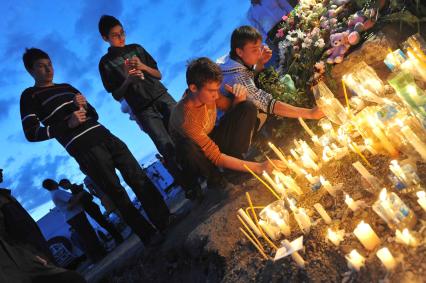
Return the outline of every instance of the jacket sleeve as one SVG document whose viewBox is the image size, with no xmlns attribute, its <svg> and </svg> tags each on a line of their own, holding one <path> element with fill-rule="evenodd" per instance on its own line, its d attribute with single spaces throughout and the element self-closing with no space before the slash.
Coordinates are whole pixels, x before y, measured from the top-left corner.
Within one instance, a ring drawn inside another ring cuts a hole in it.
<svg viewBox="0 0 426 283">
<path fill-rule="evenodd" d="M 157 70 L 158 70 L 158 66 L 156 61 L 155 60 L 142 46 L 138 45 L 137 46 L 137 51 L 142 62 L 148 66 Z"/>
<path fill-rule="evenodd" d="M 256 106 L 256 107 L 264 112 L 269 114 L 273 114 L 274 106 L 276 102 L 272 95 L 265 91 L 260 89 L 256 86 L 252 77 L 248 71 L 243 71 L 238 73 L 235 78 L 237 83 L 244 85 L 247 89 L 248 93 L 248 100 L 252 101 Z"/>
<path fill-rule="evenodd" d="M 21 121 L 23 129 L 25 136 L 28 141 L 33 142 L 44 141 L 58 136 L 63 134 L 68 128 L 67 119 L 47 126 L 46 127 L 41 125 L 37 112 L 37 104 L 38 102 L 33 99 L 31 95 L 27 93 L 22 93 L 20 100 L 20 105 Z"/>
</svg>

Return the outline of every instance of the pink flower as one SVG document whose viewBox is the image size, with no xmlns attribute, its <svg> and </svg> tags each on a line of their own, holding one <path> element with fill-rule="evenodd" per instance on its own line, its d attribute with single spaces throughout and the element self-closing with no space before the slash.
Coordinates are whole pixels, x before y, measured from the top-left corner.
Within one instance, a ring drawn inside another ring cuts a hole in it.
<svg viewBox="0 0 426 283">
<path fill-rule="evenodd" d="M 287 14 L 286 16 L 285 14 L 282 18 L 283 21 L 286 21 L 288 18 Z"/>
<path fill-rule="evenodd" d="M 284 37 L 284 28 L 280 28 L 282 29 L 278 29 L 276 35 L 277 38 L 281 38 Z"/>
</svg>

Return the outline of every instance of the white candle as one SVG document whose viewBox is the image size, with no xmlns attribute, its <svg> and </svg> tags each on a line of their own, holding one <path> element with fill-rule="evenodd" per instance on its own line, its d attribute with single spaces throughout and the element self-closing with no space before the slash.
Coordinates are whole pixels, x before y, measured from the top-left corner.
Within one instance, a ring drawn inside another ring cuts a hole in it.
<svg viewBox="0 0 426 283">
<path fill-rule="evenodd" d="M 304 141 L 301 142 L 301 147 L 303 151 L 304 152 L 308 153 L 308 154 L 313 161 L 317 161 L 318 159 L 318 157 L 308 144 Z"/>
<path fill-rule="evenodd" d="M 334 197 L 336 196 L 336 189 L 332 186 L 330 182 L 326 180 L 325 179 L 323 176 L 320 176 L 320 181 L 322 185 L 328 193 Z"/>
<path fill-rule="evenodd" d="M 281 193 L 280 190 L 280 189 L 274 181 L 266 171 L 263 171 L 262 175 L 273 188 L 276 192 Z"/>
<path fill-rule="evenodd" d="M 364 202 L 359 200 L 358 201 L 354 201 L 348 194 L 345 194 L 345 202 L 352 211 L 356 211 L 357 210 L 362 206 Z"/>
<path fill-rule="evenodd" d="M 409 180 L 398 163 L 398 161 L 396 160 L 392 160 L 390 166 L 389 165 L 390 170 L 394 173 L 395 176 L 407 185 L 408 185 L 412 182 L 409 182 Z"/>
<path fill-rule="evenodd" d="M 271 209 L 267 208 L 265 211 L 267 219 L 268 218 L 269 223 L 274 223 L 279 228 L 279 232 L 283 233 L 285 236 L 289 236 L 291 231 L 290 232 L 290 227 L 280 216 L 277 212 Z"/>
<path fill-rule="evenodd" d="M 401 131 L 404 135 L 408 141 L 421 156 L 424 159 L 422 160 L 426 160 L 426 144 L 420 140 L 416 134 L 407 126 L 403 126 L 401 129 Z"/>
<path fill-rule="evenodd" d="M 378 250 L 376 254 L 388 271 L 394 269 L 396 265 L 396 262 L 394 258 L 387 247 L 384 247 L 379 250 Z"/>
<path fill-rule="evenodd" d="M 359 254 L 357 250 L 353 249 L 349 254 L 345 256 L 348 262 L 348 267 L 354 270 L 359 271 L 362 266 L 364 266 L 365 262 L 365 258 L 361 255 Z"/>
<path fill-rule="evenodd" d="M 314 203 L 314 207 L 320 215 L 325 222 L 326 224 L 330 224 L 332 221 L 332 220 L 323 207 L 320 203 L 316 203 L 315 205 Z"/>
<path fill-rule="evenodd" d="M 300 123 L 307 133 L 312 137 L 315 135 L 306 124 L 302 118 L 300 116 L 298 119 Z"/>
<path fill-rule="evenodd" d="M 371 117 L 370 115 L 369 119 L 368 119 L 372 130 L 375 136 L 380 140 L 381 144 L 386 151 L 392 156 L 397 156 L 398 154 L 398 152 L 387 137 L 385 135 L 377 123 L 378 123 L 377 119 Z"/>
<path fill-rule="evenodd" d="M 309 168 L 310 168 L 316 171 L 320 169 L 319 168 L 317 164 L 312 160 L 308 153 L 305 152 L 301 157 L 301 161 L 302 161 L 304 167 Z"/>
<path fill-rule="evenodd" d="M 278 177 L 284 186 L 288 189 L 294 192 L 299 195 L 303 194 L 303 193 L 302 189 L 298 186 L 296 182 L 292 177 L 284 175 L 282 172 L 279 172 L 275 170 L 274 169 L 273 174 L 277 177 Z"/>
<path fill-rule="evenodd" d="M 265 221 L 261 220 L 259 220 L 259 224 L 263 230 L 268 236 L 270 238 L 275 241 L 276 240 L 279 238 L 280 231 L 279 228 L 269 224 Z"/>
<path fill-rule="evenodd" d="M 315 144 L 319 146 L 321 145 L 321 143 L 317 135 L 313 135 L 311 139 L 314 143 Z"/>
<path fill-rule="evenodd" d="M 418 245 L 418 242 L 416 238 L 411 234 L 407 228 L 404 228 L 402 232 L 398 229 L 397 229 L 395 234 L 396 238 L 396 242 L 410 246 L 414 247 Z"/>
<path fill-rule="evenodd" d="M 358 161 L 352 164 L 353 166 L 361 175 L 369 184 L 373 189 L 378 190 L 380 189 L 380 185 L 378 179 L 369 173 L 369 171 Z"/>
<path fill-rule="evenodd" d="M 300 158 L 300 157 L 294 149 L 292 149 L 291 148 L 290 153 L 293 157 L 295 160 L 299 160 Z"/>
<path fill-rule="evenodd" d="M 355 235 L 362 244 L 367 250 L 372 250 L 379 245 L 381 241 L 380 240 L 377 235 L 368 223 L 363 222 L 362 220 L 357 226 L 354 231 Z"/>
<path fill-rule="evenodd" d="M 323 150 L 322 158 L 324 162 L 328 162 L 329 161 L 333 158 L 334 154 L 334 153 L 329 146 L 325 146 Z"/>
<path fill-rule="evenodd" d="M 339 246 L 340 242 L 343 241 L 344 237 L 344 235 L 345 231 L 343 230 L 333 231 L 332 229 L 328 228 L 327 237 L 327 239 L 333 243 L 334 245 Z"/>
<path fill-rule="evenodd" d="M 261 237 L 261 233 L 257 226 L 255 224 L 251 219 L 246 213 L 243 209 L 240 208 L 238 211 L 238 213 L 242 218 L 250 227 L 256 235 L 257 237 Z"/>
<path fill-rule="evenodd" d="M 298 175 L 302 175 L 303 173 L 302 169 L 296 164 L 291 160 L 288 160 L 289 168 Z"/>
<path fill-rule="evenodd" d="M 364 141 L 366 148 L 371 154 L 376 155 L 377 153 L 377 152 L 373 147 L 373 143 L 371 139 L 367 138 Z"/>
<path fill-rule="evenodd" d="M 426 195 L 425 191 L 418 191 L 416 194 L 418 198 L 418 200 L 417 200 L 419 204 L 423 209 L 425 212 L 426 210 Z"/>
<path fill-rule="evenodd" d="M 296 208 L 293 212 L 294 217 L 299 227 L 304 234 L 306 234 L 310 232 L 311 222 L 309 217 L 306 212 L 304 208 Z"/>
<path fill-rule="evenodd" d="M 295 252 L 291 254 L 292 259 L 294 260 L 299 268 L 304 268 L 305 264 L 305 262 L 298 252 Z M 292 248 L 290 242 L 286 239 L 282 242 L 286 249 L 288 250 Z"/>
<path fill-rule="evenodd" d="M 281 152 L 275 145 L 270 142 L 268 144 L 270 147 L 283 163 L 288 167 L 289 167 L 289 164 L 287 160 Z"/>
</svg>

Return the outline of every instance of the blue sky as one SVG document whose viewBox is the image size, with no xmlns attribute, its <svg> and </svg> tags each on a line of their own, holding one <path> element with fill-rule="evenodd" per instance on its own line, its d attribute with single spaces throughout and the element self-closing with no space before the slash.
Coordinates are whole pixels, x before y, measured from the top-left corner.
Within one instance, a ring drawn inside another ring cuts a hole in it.
<svg viewBox="0 0 426 283">
<path fill-rule="evenodd" d="M 33 84 L 33 80 L 23 67 L 21 58 L 25 47 L 38 47 L 49 53 L 55 68 L 55 83 L 67 82 L 79 89 L 96 108 L 100 116 L 100 122 L 126 143 L 138 160 L 145 160 L 155 152 L 155 148 L 147 135 L 140 131 L 136 124 L 120 111 L 119 105 L 103 88 L 98 72 L 98 62 L 109 46 L 101 40 L 97 27 L 99 17 L 103 14 L 113 15 L 120 19 L 127 33 L 126 43 L 140 43 L 156 59 L 163 76 L 163 82 L 173 97 L 178 100 L 185 89 L 185 76 L 186 62 L 192 58 L 205 56 L 215 59 L 229 52 L 229 40 L 232 30 L 238 26 L 247 23 L 246 14 L 250 4 L 250 0 L 179 0 L 123 1 L 109 0 L 61 1 L 39 0 L 13 1 L 7 0 L 2 2 L 3 11 L 0 26 L 2 33 L 0 40 L 0 57 L 3 65 L 0 69 L 0 131 L 2 135 L 0 142 L 0 168 L 4 169 L 5 181 L 0 186 L 12 189 L 13 194 L 36 219 L 46 212 L 52 205 L 49 194 L 40 187 L 42 180 L 47 177 L 57 179 L 67 177 L 76 182 L 81 182 L 83 178 L 76 163 L 55 140 L 38 143 L 30 143 L 26 141 L 22 131 L 19 110 L 19 98 L 22 91 Z"/>
</svg>

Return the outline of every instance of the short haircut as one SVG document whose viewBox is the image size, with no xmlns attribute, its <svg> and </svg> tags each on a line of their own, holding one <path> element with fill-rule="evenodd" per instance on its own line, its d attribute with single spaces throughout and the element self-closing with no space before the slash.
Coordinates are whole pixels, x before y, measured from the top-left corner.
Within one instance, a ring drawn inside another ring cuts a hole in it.
<svg viewBox="0 0 426 283">
<path fill-rule="evenodd" d="M 208 58 L 202 57 L 197 59 L 193 60 L 188 64 L 186 74 L 186 80 L 188 85 L 193 84 L 197 86 L 197 88 L 202 88 L 205 83 L 212 82 L 217 82 L 221 83 L 223 79 L 223 76 L 219 66 Z"/>
<path fill-rule="evenodd" d="M 45 189 L 49 190 L 49 191 L 57 188 L 58 184 L 57 182 L 52 179 L 45 179 L 42 184 L 42 185 Z"/>
<path fill-rule="evenodd" d="M 113 27 L 118 25 L 122 26 L 121 22 L 116 18 L 112 16 L 108 15 L 102 15 L 99 21 L 98 26 L 99 31 L 101 35 L 101 36 L 106 37 L 108 36 L 109 32 Z"/>
<path fill-rule="evenodd" d="M 253 27 L 249 26 L 241 26 L 236 29 L 233 32 L 231 36 L 231 49 L 230 54 L 231 58 L 237 58 L 236 49 L 238 48 L 243 49 L 245 45 L 249 42 L 255 43 L 259 40 L 262 40 L 262 36 L 259 32 L 258 30 Z"/>
<path fill-rule="evenodd" d="M 68 179 L 61 179 L 59 182 L 59 186 L 63 187 L 63 185 L 70 184 L 71 184 L 70 180 Z"/>
<path fill-rule="evenodd" d="M 42 50 L 37 48 L 26 48 L 26 49 L 23 55 L 23 62 L 25 67 L 28 72 L 32 69 L 34 62 L 40 59 L 49 59 L 50 61 L 50 58 L 48 54 Z"/>
</svg>

